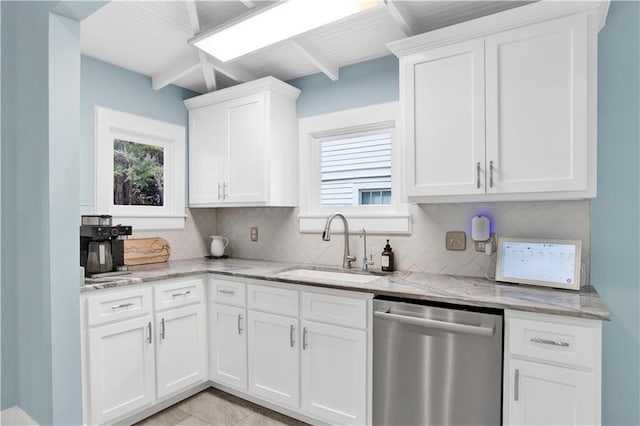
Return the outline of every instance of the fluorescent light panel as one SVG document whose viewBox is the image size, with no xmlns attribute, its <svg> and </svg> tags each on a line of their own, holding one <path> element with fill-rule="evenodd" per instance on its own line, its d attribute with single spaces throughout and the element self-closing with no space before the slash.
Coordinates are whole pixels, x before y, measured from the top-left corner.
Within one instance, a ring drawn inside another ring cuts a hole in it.
<svg viewBox="0 0 640 426">
<path fill-rule="evenodd" d="M 201 39 L 197 39 L 192 43 L 198 48 L 223 61 L 227 61 L 259 49 L 357 13 L 371 8 L 381 4 L 380 0 L 373 1 L 353 0 L 290 0 L 250 17 L 234 25 L 213 33 Z"/>
</svg>

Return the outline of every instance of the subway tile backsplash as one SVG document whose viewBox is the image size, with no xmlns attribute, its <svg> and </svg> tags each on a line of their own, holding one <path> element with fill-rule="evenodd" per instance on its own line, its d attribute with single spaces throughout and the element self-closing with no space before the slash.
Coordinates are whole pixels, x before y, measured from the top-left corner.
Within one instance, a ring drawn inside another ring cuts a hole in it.
<svg viewBox="0 0 640 426">
<path fill-rule="evenodd" d="M 372 254 L 375 262 L 374 269 L 380 269 L 380 254 L 388 237 L 395 253 L 395 269 L 404 270 L 474 276 L 484 276 L 488 261 L 487 256 L 474 250 L 470 235 L 470 222 L 473 215 L 482 214 L 491 217 L 493 231 L 502 236 L 540 238 L 578 239 L 583 241 L 582 258 L 585 272 L 589 270 L 590 220 L 589 201 L 561 201 L 557 202 L 517 202 L 415 205 L 411 206 L 412 220 L 412 235 L 369 235 L 367 251 Z M 234 257 L 319 264 L 341 266 L 343 249 L 343 237 L 337 233 L 329 242 L 322 241 L 319 234 L 299 234 L 297 227 L 297 208 L 220 208 L 216 214 L 216 232 L 229 238 L 231 242 L 226 252 Z M 458 252 L 445 250 L 445 233 L 450 230 L 467 232 L 467 250 Z M 363 254 L 362 241 L 354 228 L 350 237 L 351 253 L 357 256 L 356 265 L 360 265 Z M 253 225 L 259 228 L 259 242 L 250 242 L 250 229 Z M 495 259 L 493 255 L 490 273 L 494 273 Z"/>
</svg>

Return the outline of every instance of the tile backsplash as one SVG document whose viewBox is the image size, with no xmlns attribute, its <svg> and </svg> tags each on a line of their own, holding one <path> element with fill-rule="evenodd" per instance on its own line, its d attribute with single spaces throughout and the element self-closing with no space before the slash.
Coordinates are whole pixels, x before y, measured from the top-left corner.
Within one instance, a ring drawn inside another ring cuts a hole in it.
<svg viewBox="0 0 640 426">
<path fill-rule="evenodd" d="M 186 209 L 186 217 L 185 228 L 180 230 L 144 231 L 134 231 L 132 238 L 141 238 L 160 237 L 165 239 L 169 242 L 171 249 L 171 253 L 170 260 L 176 260 L 200 257 L 209 254 L 209 236 L 215 234 L 216 230 L 216 209 Z"/>
<path fill-rule="evenodd" d="M 485 254 L 475 251 L 470 236 L 470 224 L 472 216 L 480 214 L 490 217 L 492 222 L 492 231 L 500 236 L 583 240 L 582 257 L 585 272 L 589 270 L 590 214 L 588 201 L 561 201 L 557 202 L 517 202 L 417 205 L 411 206 L 412 222 L 412 233 L 408 235 L 369 235 L 367 239 L 367 254 L 373 254 L 374 269 L 380 269 L 380 254 L 388 237 L 395 253 L 395 265 L 397 270 L 404 270 L 472 276 L 484 276 L 489 259 Z M 343 236 L 336 233 L 329 242 L 322 241 L 319 234 L 300 234 L 297 227 L 298 208 L 221 208 L 208 220 L 216 223 L 216 233 L 228 237 L 231 241 L 226 253 L 234 257 L 319 264 L 341 266 L 343 249 Z M 458 252 L 445 250 L 445 235 L 446 231 L 465 231 L 467 235 L 467 250 Z M 350 237 L 351 253 L 357 256 L 359 267 L 363 254 L 362 240 L 354 228 Z M 259 242 L 250 242 L 250 229 L 253 225 L 259 228 Z M 493 255 L 490 275 L 494 273 L 495 259 Z M 202 213 L 193 208 L 194 219 Z M 199 245 L 203 239 L 193 238 Z M 193 250 L 201 253 L 201 247 Z M 588 272 L 584 277 L 588 283 Z M 184 254 L 190 251 L 184 248 Z"/>
</svg>

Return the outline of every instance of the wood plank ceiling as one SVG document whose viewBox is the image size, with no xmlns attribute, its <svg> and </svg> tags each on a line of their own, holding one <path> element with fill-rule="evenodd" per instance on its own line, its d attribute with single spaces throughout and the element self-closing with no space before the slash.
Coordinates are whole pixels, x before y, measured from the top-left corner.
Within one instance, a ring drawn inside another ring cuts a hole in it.
<svg viewBox="0 0 640 426">
<path fill-rule="evenodd" d="M 387 0 L 378 7 L 250 53 L 225 63 L 202 52 L 186 42 L 194 35 L 223 24 L 255 10 L 271 5 L 274 1 L 237 0 L 189 1 L 115 1 L 110 2 L 81 23 L 81 48 L 83 54 L 151 77 L 155 90 L 173 84 L 200 93 L 204 93 L 270 75 L 284 81 L 320 72 L 335 80 L 339 77 L 339 67 L 389 55 L 385 43 L 522 5 L 529 2 L 512 0 L 500 1 L 479 1 Z"/>
</svg>

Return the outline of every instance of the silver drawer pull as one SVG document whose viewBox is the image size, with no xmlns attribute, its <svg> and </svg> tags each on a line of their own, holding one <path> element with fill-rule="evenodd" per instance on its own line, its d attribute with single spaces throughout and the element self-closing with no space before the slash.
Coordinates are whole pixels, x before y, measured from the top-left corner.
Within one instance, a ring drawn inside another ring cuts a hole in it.
<svg viewBox="0 0 640 426">
<path fill-rule="evenodd" d="M 152 342 L 152 332 L 151 328 L 152 326 L 150 321 L 149 321 L 147 326 L 148 330 L 148 334 L 147 341 L 150 345 Z"/>
<path fill-rule="evenodd" d="M 114 305 L 110 308 L 113 310 L 121 309 L 122 308 L 126 308 L 135 304 L 133 303 L 122 303 L 124 304 Z"/>
<path fill-rule="evenodd" d="M 186 296 L 190 294 L 191 292 L 192 291 L 188 290 L 182 293 L 178 293 L 172 294 L 172 296 L 173 298 L 181 296 Z"/>
<path fill-rule="evenodd" d="M 219 289 L 218 292 L 219 293 L 227 295 L 235 295 L 235 291 L 229 290 Z"/>
<path fill-rule="evenodd" d="M 290 347 L 293 348 L 294 346 L 295 341 L 294 338 L 294 333 L 295 329 L 293 325 L 290 325 Z"/>
<path fill-rule="evenodd" d="M 568 347 L 571 345 L 567 342 L 557 341 L 546 339 L 536 337 L 530 339 L 531 342 L 549 345 L 564 347 Z"/>
<path fill-rule="evenodd" d="M 161 325 L 160 336 L 162 340 L 164 340 L 166 335 L 165 334 L 165 320 L 163 317 L 161 320 Z"/>
<path fill-rule="evenodd" d="M 307 333 L 307 328 L 305 327 L 303 327 L 303 345 L 302 343 L 303 350 L 306 350 L 308 346 Z"/>
<path fill-rule="evenodd" d="M 514 401 L 519 401 L 519 369 L 515 369 L 514 380 Z"/>
<path fill-rule="evenodd" d="M 237 324 L 238 332 L 239 335 L 242 334 L 243 329 L 242 328 L 242 320 L 243 318 L 241 314 L 238 314 Z"/>
</svg>

